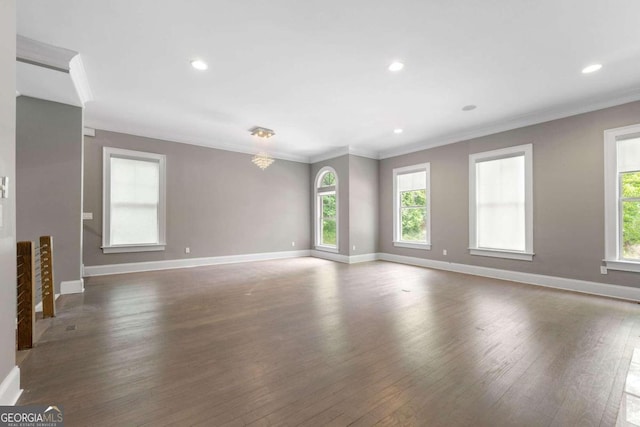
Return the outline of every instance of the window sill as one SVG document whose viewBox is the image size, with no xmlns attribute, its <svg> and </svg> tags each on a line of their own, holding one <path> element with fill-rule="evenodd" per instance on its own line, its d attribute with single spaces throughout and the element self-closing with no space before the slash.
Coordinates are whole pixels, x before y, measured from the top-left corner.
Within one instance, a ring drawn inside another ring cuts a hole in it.
<svg viewBox="0 0 640 427">
<path fill-rule="evenodd" d="M 629 261 L 617 260 L 605 260 L 606 268 L 612 270 L 624 271 L 633 272 L 640 272 L 640 262 Z"/>
<path fill-rule="evenodd" d="M 164 251 L 166 244 L 153 244 L 151 245 L 129 245 L 107 246 L 103 246 L 102 249 L 104 254 L 117 253 L 148 252 L 153 251 Z"/>
<path fill-rule="evenodd" d="M 470 255 L 485 256 L 490 257 L 510 259 L 528 261 L 532 261 L 533 259 L 534 253 L 530 253 L 518 251 L 509 251 L 503 250 L 489 249 L 469 248 Z"/>
<path fill-rule="evenodd" d="M 407 248 L 425 250 L 431 250 L 431 244 L 427 243 L 414 243 L 398 241 L 394 241 L 393 244 L 396 247 Z"/>
<path fill-rule="evenodd" d="M 339 251 L 337 247 L 322 246 L 318 245 L 314 247 L 316 248 L 314 249 L 321 251 L 335 253 L 339 253 Z"/>
</svg>

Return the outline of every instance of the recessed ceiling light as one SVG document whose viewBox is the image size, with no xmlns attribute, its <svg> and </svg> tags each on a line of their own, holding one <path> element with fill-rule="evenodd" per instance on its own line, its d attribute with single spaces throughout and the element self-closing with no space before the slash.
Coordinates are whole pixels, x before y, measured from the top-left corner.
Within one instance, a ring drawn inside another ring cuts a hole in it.
<svg viewBox="0 0 640 427">
<path fill-rule="evenodd" d="M 192 67 L 198 70 L 203 71 L 208 69 L 208 64 L 202 60 L 198 59 L 194 59 L 196 60 L 192 60 L 191 63 Z"/>
<path fill-rule="evenodd" d="M 587 74 L 595 72 L 601 69 L 603 65 L 599 64 L 593 64 L 584 68 L 582 71 L 583 74 Z"/>
<path fill-rule="evenodd" d="M 476 105 L 470 104 L 471 105 L 467 105 L 463 107 L 462 106 L 462 111 L 471 111 L 476 109 L 477 107 Z"/>
<path fill-rule="evenodd" d="M 397 128 L 393 130 L 394 134 L 401 134 L 403 131 L 403 129 L 399 128 Z"/>
<path fill-rule="evenodd" d="M 391 63 L 388 68 L 390 70 L 388 71 L 396 72 L 401 70 L 404 68 L 404 64 L 401 62 L 396 62 L 398 61 Z"/>
</svg>

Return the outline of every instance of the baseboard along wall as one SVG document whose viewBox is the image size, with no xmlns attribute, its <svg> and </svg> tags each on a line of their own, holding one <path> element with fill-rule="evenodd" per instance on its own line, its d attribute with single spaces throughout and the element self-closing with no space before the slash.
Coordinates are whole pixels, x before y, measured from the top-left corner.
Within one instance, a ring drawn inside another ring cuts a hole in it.
<svg viewBox="0 0 640 427">
<path fill-rule="evenodd" d="M 544 275 L 455 263 L 384 253 L 372 253 L 349 256 L 335 253 L 316 250 L 302 250 L 298 251 L 289 251 L 201 258 L 197 258 L 95 266 L 88 266 L 84 267 L 85 277 L 180 268 L 216 265 L 243 262 L 249 262 L 310 256 L 343 263 L 350 264 L 379 260 L 460 273 L 528 284 L 595 295 L 635 301 L 640 301 L 640 288 L 638 288 Z"/>
<path fill-rule="evenodd" d="M 84 282 L 83 278 L 78 280 L 68 281 L 62 281 L 60 284 L 60 294 L 64 295 L 67 294 L 84 293 Z"/>
<path fill-rule="evenodd" d="M 85 277 L 116 274 L 162 270 L 180 268 L 186 268 L 226 264 L 292 258 L 303 257 L 307 257 L 311 255 L 310 250 L 300 250 L 298 251 L 287 251 L 264 253 L 235 255 L 214 257 L 177 259 L 171 260 L 131 263 L 115 264 L 95 266 L 84 266 L 84 272 Z"/>
<path fill-rule="evenodd" d="M 23 390 L 20 387 L 20 370 L 18 366 L 14 366 L 0 384 L 0 406 L 11 406 L 15 405 Z"/>
</svg>

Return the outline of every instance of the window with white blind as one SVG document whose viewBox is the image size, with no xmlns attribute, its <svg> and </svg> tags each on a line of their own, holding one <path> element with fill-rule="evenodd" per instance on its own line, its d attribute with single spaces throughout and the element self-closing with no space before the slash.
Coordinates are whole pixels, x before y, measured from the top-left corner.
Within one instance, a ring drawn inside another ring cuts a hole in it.
<svg viewBox="0 0 640 427">
<path fill-rule="evenodd" d="M 164 155 L 104 147 L 103 152 L 103 253 L 154 251 L 165 250 L 165 174 L 166 160 Z"/>
<path fill-rule="evenodd" d="M 471 254 L 531 261 L 533 257 L 533 235 L 532 152 L 532 144 L 513 147 L 470 155 L 469 166 L 470 188 L 470 227 L 469 248 Z"/>
<path fill-rule="evenodd" d="M 418 249 L 431 249 L 430 216 L 430 163 L 426 163 L 405 167 L 393 169 L 394 191 L 394 246 Z"/>
<path fill-rule="evenodd" d="M 636 125 L 605 131 L 605 237 L 606 241 L 605 252 L 606 268 L 611 269 L 636 272 L 640 272 L 640 125 Z"/>
</svg>

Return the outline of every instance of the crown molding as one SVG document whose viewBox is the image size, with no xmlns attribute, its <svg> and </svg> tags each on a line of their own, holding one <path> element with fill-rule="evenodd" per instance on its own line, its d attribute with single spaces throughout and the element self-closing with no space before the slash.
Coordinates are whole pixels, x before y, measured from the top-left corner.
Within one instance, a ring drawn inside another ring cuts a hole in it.
<svg viewBox="0 0 640 427">
<path fill-rule="evenodd" d="M 79 53 L 71 50 L 55 46 L 32 39 L 17 34 L 16 39 L 16 60 L 26 63 L 43 67 L 62 72 L 69 73 L 70 69 L 70 61 Z"/>
<path fill-rule="evenodd" d="M 561 107 L 552 108 L 517 116 L 504 121 L 496 122 L 491 125 L 469 129 L 465 131 L 427 139 L 417 143 L 380 151 L 379 158 L 385 159 L 463 141 L 524 127 L 608 108 L 640 100 L 640 88 L 615 94 L 605 98 L 597 98 L 565 105 Z"/>
<path fill-rule="evenodd" d="M 16 61 L 38 67 L 56 73 L 61 72 L 69 75 L 72 84 L 75 91 L 75 96 L 79 102 L 79 106 L 83 106 L 88 102 L 94 99 L 80 53 L 71 50 L 55 46 L 35 40 L 17 34 L 16 41 Z M 34 97 L 60 102 L 56 97 L 50 98 L 47 95 L 51 90 L 43 92 L 41 90 L 33 94 Z M 45 72 L 47 77 L 45 81 L 55 75 Z M 53 81 L 60 82 L 60 77 L 56 77 Z M 41 77 L 44 76 L 41 69 Z M 74 105 L 78 105 L 74 100 Z"/>
<path fill-rule="evenodd" d="M 370 150 L 354 147 L 349 146 L 349 154 L 362 157 L 378 160 L 380 159 L 379 154 L 379 152 L 374 150 Z"/>
<path fill-rule="evenodd" d="M 348 145 L 310 156 L 304 156 L 283 152 L 268 152 L 273 158 L 278 159 L 313 164 L 349 154 L 379 160 L 412 153 L 428 149 L 520 128 L 612 107 L 640 100 L 640 88 L 604 98 L 593 99 L 556 108 L 543 110 L 514 117 L 504 121 L 496 122 L 487 126 L 473 128 L 464 131 L 427 139 L 417 143 L 381 151 L 369 150 Z M 235 145 L 220 143 L 213 144 L 196 139 L 183 137 L 179 135 L 139 134 L 123 127 L 115 126 L 92 126 L 98 129 L 171 142 L 182 143 L 210 148 L 255 155 L 261 150 L 248 147 L 240 147 Z"/>
<path fill-rule="evenodd" d="M 312 164 L 315 163 L 347 155 L 349 154 L 349 146 L 345 146 L 339 148 L 330 150 L 316 155 L 310 156 L 308 162 Z"/>
<path fill-rule="evenodd" d="M 265 150 L 249 147 L 243 147 L 235 145 L 220 143 L 213 144 L 196 139 L 186 138 L 182 136 L 150 133 L 141 134 L 126 128 L 117 126 L 105 126 L 91 124 L 87 125 L 95 130 L 101 131 L 115 132 L 145 138 L 157 139 L 162 141 L 183 144 L 198 146 L 202 147 L 227 151 L 255 155 Z M 278 152 L 269 150 L 268 154 L 275 159 L 291 161 L 302 163 L 310 163 L 307 156 L 296 155 L 284 152 Z"/>
<path fill-rule="evenodd" d="M 315 163 L 331 159 L 345 155 L 354 155 L 371 159 L 378 160 L 379 156 L 377 151 L 358 148 L 350 146 L 346 146 L 335 149 L 319 154 L 309 157 L 309 163 Z"/>
<path fill-rule="evenodd" d="M 72 58 L 69 64 L 70 69 L 69 72 L 73 84 L 80 100 L 83 106 L 94 99 L 93 95 L 83 63 L 81 56 L 81 54 L 78 54 Z"/>
</svg>

